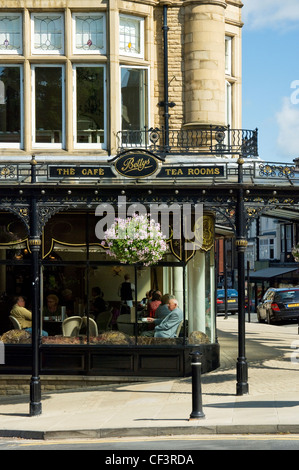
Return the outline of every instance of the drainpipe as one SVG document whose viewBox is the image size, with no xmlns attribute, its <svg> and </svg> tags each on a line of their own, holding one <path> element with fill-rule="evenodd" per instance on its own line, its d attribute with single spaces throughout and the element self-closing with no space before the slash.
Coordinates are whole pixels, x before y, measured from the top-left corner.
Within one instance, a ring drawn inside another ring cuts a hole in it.
<svg viewBox="0 0 299 470">
<path fill-rule="evenodd" d="M 167 22 L 168 5 L 164 3 L 163 8 L 163 25 L 162 29 L 163 33 L 164 51 L 164 101 L 159 102 L 158 105 L 164 108 L 164 148 L 166 153 L 169 152 L 169 107 L 174 107 L 175 103 L 168 101 L 169 97 L 168 96 L 168 34 L 169 28 Z"/>
</svg>

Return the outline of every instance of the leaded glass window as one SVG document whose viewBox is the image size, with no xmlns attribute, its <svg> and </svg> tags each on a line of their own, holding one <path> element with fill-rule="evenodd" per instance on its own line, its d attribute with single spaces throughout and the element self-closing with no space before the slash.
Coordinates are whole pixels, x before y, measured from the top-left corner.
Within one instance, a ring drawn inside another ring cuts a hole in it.
<svg viewBox="0 0 299 470">
<path fill-rule="evenodd" d="M 74 30 L 74 53 L 90 54 L 97 53 L 105 53 L 105 46 L 106 42 L 105 33 L 105 15 L 100 13 L 91 13 L 87 14 L 73 14 Z"/>
<path fill-rule="evenodd" d="M 119 42 L 120 54 L 125 55 L 143 58 L 144 54 L 144 20 L 141 18 L 134 17 L 126 15 L 120 15 L 119 38 Z"/>
<path fill-rule="evenodd" d="M 22 15 L 17 13 L 2 13 L 0 16 L 0 53 L 16 54 L 20 54 L 22 51 Z"/>
<path fill-rule="evenodd" d="M 64 54 L 64 26 L 63 15 L 59 13 L 48 13 L 46 14 L 34 14 L 32 18 L 33 26 L 33 37 L 32 52 L 36 54 Z"/>
</svg>

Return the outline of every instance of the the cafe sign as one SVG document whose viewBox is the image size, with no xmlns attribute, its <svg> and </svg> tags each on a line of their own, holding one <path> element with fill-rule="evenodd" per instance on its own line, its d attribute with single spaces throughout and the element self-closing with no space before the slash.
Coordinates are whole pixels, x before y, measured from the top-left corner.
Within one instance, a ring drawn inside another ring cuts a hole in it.
<svg viewBox="0 0 299 470">
<path fill-rule="evenodd" d="M 110 166 L 94 165 L 87 166 L 85 165 L 49 165 L 48 170 L 48 177 L 51 178 L 67 179 L 68 178 L 94 178 L 98 179 L 105 178 L 111 178 L 115 177 L 111 170 Z"/>
<path fill-rule="evenodd" d="M 144 178 L 153 175 L 157 171 L 158 167 L 158 161 L 151 153 L 144 151 L 134 151 L 130 152 L 127 152 L 119 157 L 115 162 L 115 170 L 122 176 L 130 178 Z"/>
</svg>

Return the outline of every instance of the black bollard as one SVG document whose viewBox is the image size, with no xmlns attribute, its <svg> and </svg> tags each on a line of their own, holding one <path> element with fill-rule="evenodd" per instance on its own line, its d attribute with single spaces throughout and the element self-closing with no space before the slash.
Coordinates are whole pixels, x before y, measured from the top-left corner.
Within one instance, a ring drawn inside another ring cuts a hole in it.
<svg viewBox="0 0 299 470">
<path fill-rule="evenodd" d="M 204 418 L 205 416 L 202 410 L 202 403 L 201 380 L 201 364 L 200 359 L 202 355 L 198 350 L 190 354 L 191 358 L 192 374 L 192 411 L 189 420 L 196 419 Z"/>
</svg>

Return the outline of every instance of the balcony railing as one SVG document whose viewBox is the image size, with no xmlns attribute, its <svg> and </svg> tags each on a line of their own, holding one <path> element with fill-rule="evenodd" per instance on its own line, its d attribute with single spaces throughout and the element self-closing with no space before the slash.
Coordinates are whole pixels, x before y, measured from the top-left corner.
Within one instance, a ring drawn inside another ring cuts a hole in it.
<svg viewBox="0 0 299 470">
<path fill-rule="evenodd" d="M 203 129 L 190 129 L 170 130 L 166 133 L 164 128 L 146 128 L 139 130 L 125 130 L 117 132 L 118 146 L 118 152 L 141 147 L 154 152 L 164 154 L 183 154 L 218 155 L 242 155 L 245 157 L 258 157 L 258 130 L 231 129 L 230 127 L 220 127 L 210 126 L 209 128 Z"/>
</svg>

